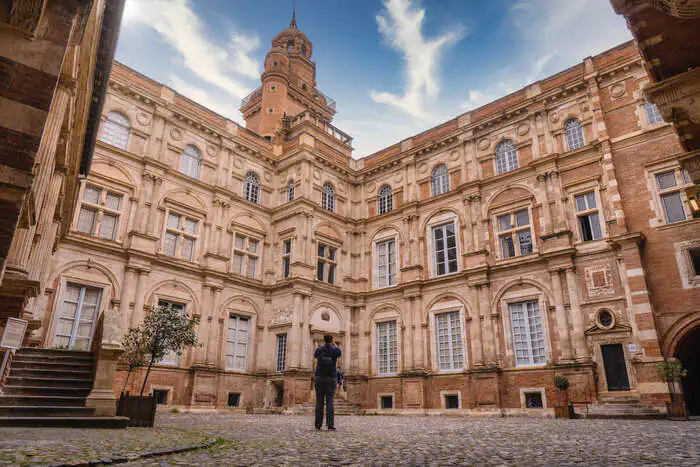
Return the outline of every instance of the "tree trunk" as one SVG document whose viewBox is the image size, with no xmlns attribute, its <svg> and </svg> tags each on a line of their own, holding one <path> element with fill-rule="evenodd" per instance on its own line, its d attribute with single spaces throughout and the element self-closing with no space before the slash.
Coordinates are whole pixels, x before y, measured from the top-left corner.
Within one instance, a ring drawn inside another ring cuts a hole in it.
<svg viewBox="0 0 700 467">
<path fill-rule="evenodd" d="M 146 383 L 153 363 L 153 359 L 152 357 L 148 364 L 147 372 L 144 378 L 143 384 L 141 389 L 140 396 L 142 396 L 145 389 Z"/>
<path fill-rule="evenodd" d="M 131 367 L 130 365 L 129 370 L 124 385 L 122 392 L 123 395 L 125 391 L 128 384 L 129 379 L 133 369 L 132 365 Z"/>
</svg>

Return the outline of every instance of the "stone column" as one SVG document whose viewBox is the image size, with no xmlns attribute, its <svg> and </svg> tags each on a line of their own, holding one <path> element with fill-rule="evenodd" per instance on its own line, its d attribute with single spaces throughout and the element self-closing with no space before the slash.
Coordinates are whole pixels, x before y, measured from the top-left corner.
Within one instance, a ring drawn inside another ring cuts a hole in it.
<svg viewBox="0 0 700 467">
<path fill-rule="evenodd" d="M 410 297 L 404 297 L 403 303 L 404 305 L 404 309 L 409 311 L 406 315 L 405 313 L 406 319 L 405 325 L 407 330 L 404 334 L 406 337 L 406 342 L 404 346 L 406 350 L 404 357 L 404 370 L 409 369 L 415 369 L 415 358 L 414 354 L 415 340 L 415 331 L 414 326 L 415 320 L 413 315 L 412 298 Z"/>
<path fill-rule="evenodd" d="M 583 314 L 580 304 L 579 289 L 578 278 L 573 268 L 567 268 L 565 272 L 571 309 L 573 320 L 573 344 L 576 360 L 587 360 L 587 355 L 585 342 L 584 327 L 585 326 Z"/>
<path fill-rule="evenodd" d="M 540 192 L 544 198 L 542 201 L 542 212 L 544 220 L 543 230 L 543 234 L 549 234 L 552 230 L 552 219 L 551 215 L 548 190 L 547 189 L 546 178 L 546 174 L 537 174 L 537 180 Z"/>
<path fill-rule="evenodd" d="M 486 247 L 486 242 L 482 230 L 484 227 L 484 223 L 482 218 L 481 205 L 481 198 L 480 194 L 475 194 L 472 198 L 471 202 L 472 210 L 472 222 L 474 226 L 473 230 L 474 238 L 474 246 L 477 251 L 483 251 Z"/>
<path fill-rule="evenodd" d="M 345 305 L 345 324 L 344 328 L 345 334 L 344 345 L 342 349 L 344 366 L 344 370 L 347 374 L 351 372 L 352 364 L 352 345 L 351 341 L 352 321 L 352 305 Z"/>
<path fill-rule="evenodd" d="M 468 229 L 464 238 L 465 241 L 464 246 L 464 253 L 469 253 L 475 250 L 473 243 L 474 240 L 473 233 L 471 201 L 472 197 L 473 196 L 469 195 L 463 198 L 463 204 L 465 216 L 465 229 Z"/>
<path fill-rule="evenodd" d="M 562 199 L 562 192 L 558 172 L 554 171 L 549 173 L 549 179 L 552 190 L 552 193 L 555 198 L 556 216 L 556 230 L 559 231 L 568 229 L 568 222 L 567 222 Z"/>
<path fill-rule="evenodd" d="M 297 291 L 295 291 L 293 297 L 292 323 L 289 333 L 289 342 L 288 369 L 299 368 L 300 364 L 301 351 L 302 347 L 301 342 L 301 316 L 303 312 L 303 295 Z"/>
<path fill-rule="evenodd" d="M 206 347 L 206 363 L 208 366 L 219 367 L 220 360 L 218 356 L 218 344 L 220 340 L 219 336 L 222 334 L 224 324 L 227 317 L 221 316 L 217 313 L 219 297 L 222 290 L 220 286 L 218 287 L 212 286 L 211 312 L 209 313 L 210 325 Z"/>
<path fill-rule="evenodd" d="M 155 222 L 156 218 L 161 186 L 162 186 L 163 180 L 161 177 L 154 177 L 154 187 L 153 192 L 151 198 L 151 204 L 148 217 L 147 228 L 147 233 L 150 235 L 155 236 Z"/>
<path fill-rule="evenodd" d="M 475 310 L 471 310 L 472 312 L 471 321 L 469 321 L 472 356 L 472 363 L 477 366 L 481 366 L 484 362 L 483 360 L 481 320 L 479 306 Z M 489 313 L 487 309 L 485 313 Z"/>
<path fill-rule="evenodd" d="M 364 306 L 361 306 L 360 309 L 358 322 L 359 354 L 359 358 L 358 360 L 360 373 L 368 375 L 368 368 L 369 358 L 368 354 L 369 350 L 368 333 L 369 333 L 367 319 Z"/>
<path fill-rule="evenodd" d="M 491 313 L 491 295 L 490 284 L 486 282 L 479 285 L 477 289 L 477 293 L 479 298 L 479 310 L 483 318 L 483 332 L 482 336 L 483 340 L 484 358 L 484 362 L 488 364 L 496 363 L 497 359 L 496 344 L 494 328 L 494 322 Z"/>
<path fill-rule="evenodd" d="M 224 256 L 226 255 L 227 248 L 228 230 L 228 212 L 230 207 L 230 203 L 223 201 L 221 205 L 221 209 L 222 211 L 220 221 L 221 229 L 218 247 L 218 254 Z"/>
<path fill-rule="evenodd" d="M 202 308 L 200 311 L 200 322 L 197 331 L 198 341 L 203 344 L 208 343 L 208 337 L 211 332 L 212 318 L 211 304 L 212 288 L 210 285 L 205 283 L 206 284 L 202 284 Z M 207 362 L 207 348 L 203 345 L 195 348 L 194 357 L 194 365 L 199 366 L 204 366 Z"/>
<path fill-rule="evenodd" d="M 415 325 L 415 343 L 414 341 L 415 349 L 414 360 L 416 369 L 426 369 L 427 367 L 426 350 L 427 342 L 424 337 L 426 337 L 423 326 L 423 319 L 422 298 L 419 294 L 415 296 L 411 297 L 411 301 L 413 312 L 413 317 Z"/>
<path fill-rule="evenodd" d="M 144 301 L 143 291 L 145 280 L 144 276 L 149 272 L 145 269 L 138 269 L 137 272 L 134 303 L 135 303 L 131 318 L 131 327 L 136 327 L 141 321 L 143 317 L 143 313 Z"/>
<path fill-rule="evenodd" d="M 138 272 L 126 265 L 125 271 L 124 280 L 121 292 L 120 301 L 120 322 L 122 329 L 126 330 L 131 324 L 132 316 L 130 316 L 130 304 L 131 300 L 134 295 L 133 290 L 133 285 L 134 277 Z"/>
<path fill-rule="evenodd" d="M 147 204 L 149 201 L 153 186 L 152 182 L 153 178 L 151 174 L 144 171 L 141 177 L 141 185 L 139 190 L 138 205 L 136 212 L 134 225 L 137 232 L 142 233 L 146 233 L 146 225 L 148 213 L 148 208 Z"/>
<path fill-rule="evenodd" d="M 310 328 L 310 311 L 311 301 L 309 296 L 303 296 L 303 316 L 304 316 L 302 325 L 300 329 L 302 344 L 302 354 L 300 358 L 301 366 L 302 368 L 310 370 L 313 366 L 313 346 L 311 341 Z M 345 349 L 343 349 L 343 353 L 345 353 Z M 345 357 L 343 361 L 346 361 Z"/>
<path fill-rule="evenodd" d="M 555 312 L 557 328 L 559 334 L 560 354 L 560 361 L 572 361 L 572 352 L 568 321 L 563 302 L 563 294 L 560 274 L 559 270 L 552 270 L 550 273 L 555 302 Z"/>
</svg>

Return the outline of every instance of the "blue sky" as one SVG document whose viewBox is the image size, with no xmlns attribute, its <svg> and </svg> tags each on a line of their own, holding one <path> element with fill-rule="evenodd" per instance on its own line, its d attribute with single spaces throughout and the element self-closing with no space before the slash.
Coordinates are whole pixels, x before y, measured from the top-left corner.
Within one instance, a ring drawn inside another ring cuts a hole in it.
<svg viewBox="0 0 700 467">
<path fill-rule="evenodd" d="M 622 18 L 615 15 L 608 0 L 297 0 L 297 24 L 313 43 L 319 89 L 337 101 L 336 126 L 354 137 L 355 157 L 365 156 L 457 115 L 484 104 L 632 38 Z M 292 0 L 127 0 L 116 59 L 239 123 L 243 123 L 238 108 L 240 99 L 258 86 L 262 64 L 273 37 L 290 23 Z"/>
</svg>

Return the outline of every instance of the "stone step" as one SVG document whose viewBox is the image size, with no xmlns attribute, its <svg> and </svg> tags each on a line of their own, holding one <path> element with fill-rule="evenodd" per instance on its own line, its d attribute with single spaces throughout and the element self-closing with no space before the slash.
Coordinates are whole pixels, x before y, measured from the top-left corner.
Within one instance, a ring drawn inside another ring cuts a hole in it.
<svg viewBox="0 0 700 467">
<path fill-rule="evenodd" d="M 28 368 L 14 368 L 14 365 L 9 376 L 31 378 L 35 377 L 42 378 L 71 379 L 75 378 L 84 379 L 89 378 L 91 381 L 93 377 L 93 372 L 92 368 L 84 370 L 64 370 L 60 369 Z"/>
<path fill-rule="evenodd" d="M 67 387 L 83 389 L 91 389 L 93 384 L 92 378 L 51 378 L 33 377 L 13 376 L 12 374 L 7 377 L 6 382 L 7 385 L 22 386 L 39 386 L 48 388 L 57 387 Z"/>
<path fill-rule="evenodd" d="M 126 428 L 129 418 L 125 417 L 83 417 L 75 416 L 53 417 L 48 416 L 44 417 L 0 416 L 0 426 L 7 427 L 57 427 L 80 428 L 90 428 L 121 429 Z"/>
<path fill-rule="evenodd" d="M 56 386 L 52 387 L 23 385 L 5 385 L 3 389 L 3 394 L 7 395 L 48 396 L 87 397 L 91 389 L 92 388 L 70 387 L 66 387 Z"/>
<path fill-rule="evenodd" d="M 65 354 L 30 352 L 23 352 L 20 350 L 15 353 L 15 358 L 20 358 L 26 360 L 35 360 L 44 361 L 48 360 L 53 361 L 65 361 L 86 362 L 90 363 L 94 361 L 94 357 L 92 353 L 81 353 L 77 354 L 71 353 Z"/>
<path fill-rule="evenodd" d="M 50 357 L 50 356 L 69 357 L 94 357 L 94 354 L 91 352 L 54 349 L 32 348 L 27 347 L 19 349 L 16 353 L 16 355 L 40 355 Z"/>
<path fill-rule="evenodd" d="M 0 406 L 0 417 L 10 417 L 14 416 L 23 417 L 39 417 L 46 416 L 50 417 L 87 416 L 93 415 L 95 411 L 95 407 L 77 407 L 55 406 Z"/>
<path fill-rule="evenodd" d="M 50 396 L 30 395 L 0 395 L 0 406 L 68 406 L 76 407 L 85 406 L 85 397 Z"/>
<path fill-rule="evenodd" d="M 52 360 L 48 359 L 44 360 L 39 359 L 33 360 L 26 360 L 22 358 L 15 358 L 12 363 L 12 367 L 11 371 L 15 370 L 30 369 L 59 370 L 86 371 L 91 371 L 94 363 L 81 361 L 77 362 L 73 362 L 62 360 Z"/>
</svg>

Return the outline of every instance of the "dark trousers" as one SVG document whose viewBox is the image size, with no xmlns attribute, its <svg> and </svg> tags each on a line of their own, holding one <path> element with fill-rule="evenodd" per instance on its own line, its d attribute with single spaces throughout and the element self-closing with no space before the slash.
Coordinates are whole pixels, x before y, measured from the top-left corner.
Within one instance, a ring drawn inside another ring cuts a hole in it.
<svg viewBox="0 0 700 467">
<path fill-rule="evenodd" d="M 336 382 L 336 377 L 316 376 L 315 379 L 316 404 L 315 413 L 315 427 L 321 427 L 323 423 L 324 403 L 326 407 L 326 427 L 334 427 L 334 397 Z"/>
</svg>

